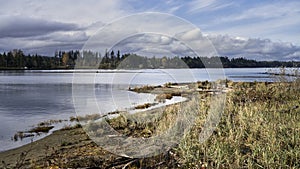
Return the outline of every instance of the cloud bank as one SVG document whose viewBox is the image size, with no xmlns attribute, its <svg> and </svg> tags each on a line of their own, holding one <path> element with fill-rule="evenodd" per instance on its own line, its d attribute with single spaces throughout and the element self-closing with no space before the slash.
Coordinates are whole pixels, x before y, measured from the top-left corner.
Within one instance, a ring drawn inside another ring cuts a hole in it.
<svg viewBox="0 0 300 169">
<path fill-rule="evenodd" d="M 283 42 L 277 41 L 279 42 L 274 42 L 269 39 L 249 38 L 244 38 L 236 37 L 225 35 L 206 35 L 211 41 L 217 50 L 219 54 L 223 56 L 236 57 L 243 57 L 251 59 L 260 60 L 300 60 L 300 47 L 292 44 L 292 43 Z"/>
<path fill-rule="evenodd" d="M 60 31 L 70 31 L 79 30 L 78 26 L 74 24 L 63 23 L 54 21 L 50 21 L 36 18 L 19 16 L 0 16 L 1 23 L 0 26 L 0 38 L 14 37 L 18 38 L 23 37 L 38 36 Z"/>
<path fill-rule="evenodd" d="M 242 1 L 234 2 L 227 0 L 201 0 L 183 1 L 168 0 L 164 1 L 154 0 L 150 2 L 146 1 L 132 0 L 128 1 L 112 0 L 108 1 L 96 0 L 63 0 L 59 1 L 47 0 L 42 1 L 38 0 L 18 1 L 20 0 L 2 1 L 1 1 L 0 12 L 0 52 L 11 50 L 16 48 L 24 50 L 25 53 L 40 54 L 52 56 L 56 50 L 80 50 L 88 39 L 93 36 L 96 31 L 106 24 L 115 21 L 115 19 L 139 12 L 149 11 L 164 12 L 171 13 L 184 18 L 201 28 L 212 43 L 220 55 L 230 57 L 243 57 L 260 60 L 300 60 L 299 41 L 300 12 L 298 7 L 300 3 L 294 0 L 288 1 L 280 1 L 272 2 L 268 0 L 261 2 L 251 1 Z M 154 36 L 149 35 L 139 35 L 129 38 L 118 44 L 125 52 L 138 52 L 160 56 L 169 55 L 193 55 L 188 47 L 176 40 L 176 37 L 158 36 Z M 190 32 L 182 35 L 182 38 L 192 41 L 198 38 L 197 32 Z M 119 32 L 128 29 L 121 25 L 116 29 L 107 33 L 111 33 L 118 37 Z M 158 24 L 154 25 L 144 25 L 150 27 L 164 30 L 169 29 Z M 163 22 L 171 27 L 175 24 L 167 21 Z M 127 25 L 135 25 L 132 22 Z M 143 21 L 134 21 L 139 22 L 147 23 Z"/>
</svg>

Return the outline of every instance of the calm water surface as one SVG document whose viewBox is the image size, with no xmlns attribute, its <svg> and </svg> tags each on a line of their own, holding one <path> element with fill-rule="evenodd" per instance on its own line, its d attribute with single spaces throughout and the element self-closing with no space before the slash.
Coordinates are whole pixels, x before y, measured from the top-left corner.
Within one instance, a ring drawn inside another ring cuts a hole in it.
<svg viewBox="0 0 300 169">
<path fill-rule="evenodd" d="M 69 120 L 69 116 L 76 116 L 74 102 L 79 102 L 82 104 L 77 104 L 76 110 L 84 109 L 90 112 L 104 112 L 125 109 L 141 103 L 150 102 L 154 100 L 155 96 L 148 94 L 139 94 L 127 91 L 129 86 L 144 85 L 148 84 L 153 85 L 163 84 L 167 82 L 186 82 L 204 80 L 217 80 L 212 78 L 222 77 L 222 75 L 215 76 L 207 72 L 214 73 L 214 71 L 208 71 L 204 69 L 193 69 L 189 70 L 181 69 L 161 69 L 157 69 L 153 70 L 143 70 L 121 71 L 116 73 L 107 71 L 95 73 L 95 70 L 81 71 L 75 74 L 68 71 L 0 71 L 0 152 L 23 145 L 41 137 L 28 138 L 15 142 L 10 139 L 17 131 L 22 131 L 27 130 L 42 121 L 53 119 L 53 120 L 64 119 Z M 227 78 L 236 81 L 272 81 L 272 78 L 265 74 L 269 69 L 261 68 L 254 68 L 250 69 L 225 69 L 223 75 Z M 68 125 L 69 121 L 56 125 L 56 129 L 64 125 Z M 99 107 L 91 106 L 94 103 Z"/>
</svg>

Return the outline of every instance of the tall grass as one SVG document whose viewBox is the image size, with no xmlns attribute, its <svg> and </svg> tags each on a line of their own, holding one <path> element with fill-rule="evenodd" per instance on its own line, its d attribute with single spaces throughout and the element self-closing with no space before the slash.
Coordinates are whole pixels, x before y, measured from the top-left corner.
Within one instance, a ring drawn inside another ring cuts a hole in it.
<svg viewBox="0 0 300 169">
<path fill-rule="evenodd" d="M 287 83 L 235 83 L 233 91 L 227 94 L 226 106 L 225 111 L 219 124 L 213 135 L 203 144 L 199 144 L 198 136 L 203 122 L 198 120 L 196 125 L 185 137 L 176 149 L 177 156 L 182 168 L 198 168 L 202 167 L 215 168 L 300 168 L 300 97 L 300 84 L 298 80 L 293 81 L 295 82 Z M 204 118 L 200 115 L 199 119 L 203 119 Z"/>
</svg>

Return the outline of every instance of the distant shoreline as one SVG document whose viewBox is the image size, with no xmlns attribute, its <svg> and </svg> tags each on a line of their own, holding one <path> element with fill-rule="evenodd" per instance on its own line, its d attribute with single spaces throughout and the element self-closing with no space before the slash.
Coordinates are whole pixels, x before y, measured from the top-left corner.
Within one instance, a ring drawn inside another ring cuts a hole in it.
<svg viewBox="0 0 300 169">
<path fill-rule="evenodd" d="M 259 68 L 264 69 L 262 68 L 269 69 L 279 69 L 283 67 L 219 67 L 221 68 L 215 67 L 210 67 L 206 68 L 206 67 L 201 68 L 193 67 L 182 67 L 184 68 L 178 67 L 180 68 L 143 68 L 121 69 L 105 69 L 87 68 L 65 68 L 45 69 L 33 69 L 15 68 L 0 68 L 0 71 L 68 71 L 66 72 L 80 70 L 84 71 L 88 70 L 103 71 L 118 71 L 122 70 L 123 71 L 142 70 L 158 70 L 163 69 L 161 70 L 168 69 L 221 69 L 254 69 Z M 285 67 L 283 68 L 291 69 L 295 69 L 300 68 L 300 67 Z"/>
<path fill-rule="evenodd" d="M 138 72 L 139 73 L 143 73 L 143 70 L 180 70 L 189 69 L 193 70 L 202 69 L 220 69 L 218 68 L 160 68 L 162 69 L 159 68 L 155 69 L 0 69 L 0 71 L 7 72 L 14 71 L 18 72 L 35 73 L 134 73 Z M 279 67 L 247 67 L 243 68 L 220 68 L 225 70 L 226 69 L 279 69 Z M 268 74 L 268 72 L 265 72 L 261 74 Z M 292 69 L 293 67 L 289 68 L 287 69 Z"/>
</svg>

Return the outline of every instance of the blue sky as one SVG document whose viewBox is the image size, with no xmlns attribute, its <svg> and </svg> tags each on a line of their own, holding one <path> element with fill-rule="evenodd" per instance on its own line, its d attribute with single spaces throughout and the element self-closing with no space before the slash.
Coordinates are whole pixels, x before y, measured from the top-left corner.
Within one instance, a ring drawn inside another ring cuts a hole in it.
<svg viewBox="0 0 300 169">
<path fill-rule="evenodd" d="M 35 53 L 51 55 L 57 50 L 62 50 L 81 49 L 84 43 L 99 29 L 104 25 L 121 17 L 142 12 L 157 12 L 168 13 L 185 19 L 200 28 L 202 32 L 213 44 L 220 55 L 225 55 L 231 57 L 236 57 L 243 56 L 251 59 L 270 60 L 300 60 L 300 1 L 293 0 L 285 1 L 276 1 L 266 0 L 262 1 L 254 0 L 242 0 L 238 1 L 220 0 L 129 0 L 43 0 L 12 0 L 8 1 L 0 0 L 0 51 L 5 51 L 17 48 L 23 49 L 26 53 Z M 139 48 L 141 46 L 133 46 Z"/>
<path fill-rule="evenodd" d="M 268 38 L 290 42 L 300 45 L 300 28 L 299 30 L 300 22 L 300 1 L 282 1 L 266 0 L 262 1 L 254 0 L 231 1 L 225 0 L 205 0 L 183 1 L 174 0 L 160 1 L 156 0 L 154 1 L 149 1 L 145 3 L 140 2 L 133 5 L 134 9 L 141 9 L 140 11 L 148 10 L 161 11 L 173 14 L 188 20 L 199 27 L 202 31 L 207 33 L 224 34 L 247 37 L 260 38 Z"/>
</svg>

